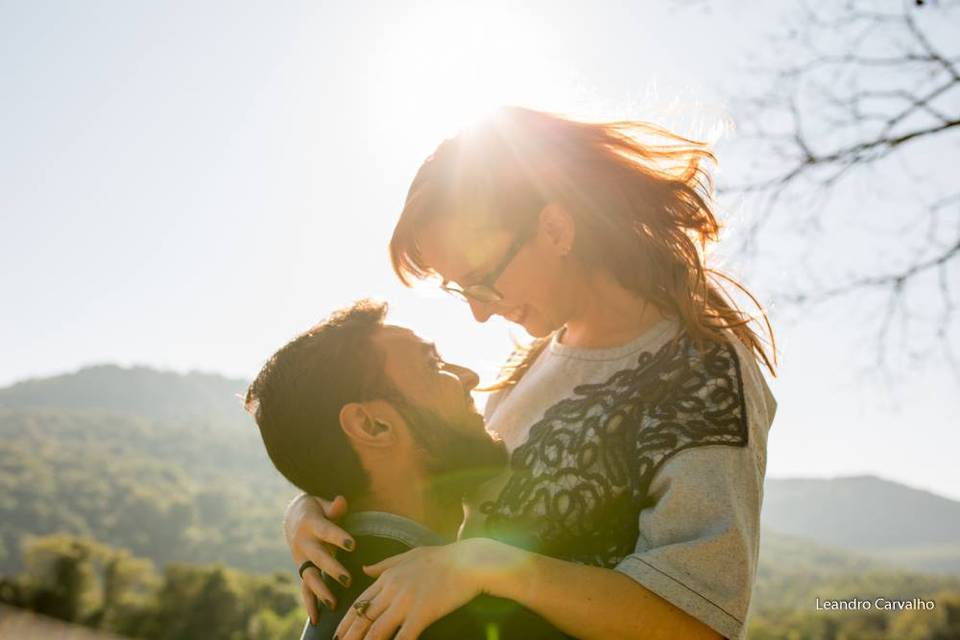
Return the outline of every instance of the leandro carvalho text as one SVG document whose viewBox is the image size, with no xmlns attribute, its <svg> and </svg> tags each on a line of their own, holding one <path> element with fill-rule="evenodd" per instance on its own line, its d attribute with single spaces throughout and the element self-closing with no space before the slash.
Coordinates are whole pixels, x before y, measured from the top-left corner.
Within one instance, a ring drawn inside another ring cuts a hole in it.
<svg viewBox="0 0 960 640">
<path fill-rule="evenodd" d="M 905 599 L 897 599 L 880 597 L 869 599 L 860 598 L 840 599 L 823 599 L 816 597 L 816 610 L 825 610 L 832 611 L 851 610 L 860 611 L 876 609 L 889 611 L 904 610 L 933 610 L 936 606 L 936 601 L 919 598 Z"/>
</svg>

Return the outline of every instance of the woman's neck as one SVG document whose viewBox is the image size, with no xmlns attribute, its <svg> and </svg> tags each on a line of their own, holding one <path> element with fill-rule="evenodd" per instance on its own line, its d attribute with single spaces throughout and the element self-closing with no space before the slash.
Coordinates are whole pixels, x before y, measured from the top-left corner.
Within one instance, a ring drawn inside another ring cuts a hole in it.
<svg viewBox="0 0 960 640">
<path fill-rule="evenodd" d="M 564 326 L 560 341 L 564 345 L 583 348 L 606 348 L 622 345 L 642 335 L 666 316 L 662 311 L 622 286 L 608 274 L 598 273 L 587 279 L 581 295 L 576 296 L 577 303 L 574 312 Z"/>
</svg>

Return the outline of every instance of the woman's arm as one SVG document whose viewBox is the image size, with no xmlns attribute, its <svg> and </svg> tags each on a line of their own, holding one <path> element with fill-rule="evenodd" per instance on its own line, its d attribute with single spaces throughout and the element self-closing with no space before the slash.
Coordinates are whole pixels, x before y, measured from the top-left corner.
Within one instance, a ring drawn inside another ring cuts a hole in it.
<svg viewBox="0 0 960 640">
<path fill-rule="evenodd" d="M 401 628 L 405 638 L 410 630 L 417 632 L 482 593 L 508 598 L 531 609 L 568 634 L 582 639 L 629 637 L 670 637 L 743 637 L 755 569 L 763 468 L 750 447 L 710 446 L 685 450 L 663 465 L 650 487 L 657 503 L 640 514 L 638 547 L 613 569 L 576 564 L 520 550 L 488 539 L 475 538 L 440 547 L 417 549 L 386 560 L 365 570 L 379 579 L 359 598 L 372 600 L 367 616 L 376 621 L 374 625 L 349 613 L 340 626 L 342 632 L 356 620 L 358 632 L 339 636 L 340 640 L 358 640 L 370 628 L 370 639 L 390 638 L 393 629 Z"/>
<path fill-rule="evenodd" d="M 574 563 L 520 550 L 491 540 L 481 542 L 502 547 L 492 553 L 504 555 L 505 570 L 486 574 L 481 588 L 484 592 L 517 601 L 541 615 L 563 631 L 582 640 L 607 638 L 688 639 L 712 639 L 722 637 L 709 627 L 642 586 L 628 576 L 614 570 Z"/>
<path fill-rule="evenodd" d="M 336 605 L 336 599 L 320 577 L 322 571 L 348 585 L 352 577 L 335 558 L 335 548 L 352 551 L 355 544 L 351 536 L 331 521 L 341 518 L 347 513 L 346 499 L 339 495 L 331 501 L 301 493 L 290 502 L 284 514 L 284 535 L 295 564 L 298 568 L 309 559 L 317 568 L 308 568 L 302 573 L 301 596 L 311 621 L 316 624 L 320 611 L 318 602 L 332 610 Z"/>
<path fill-rule="evenodd" d="M 484 593 L 516 601 L 542 616 L 562 631 L 583 640 L 621 638 L 720 638 L 719 634 L 623 574 L 613 570 L 577 564 L 521 550 L 493 540 L 477 538 L 439 547 L 420 548 L 388 559 L 364 570 L 379 579 L 357 599 L 371 601 L 364 618 L 352 609 L 344 618 L 337 630 L 339 640 L 388 640 L 398 628 L 397 640 L 412 640 L 435 621 Z"/>
</svg>

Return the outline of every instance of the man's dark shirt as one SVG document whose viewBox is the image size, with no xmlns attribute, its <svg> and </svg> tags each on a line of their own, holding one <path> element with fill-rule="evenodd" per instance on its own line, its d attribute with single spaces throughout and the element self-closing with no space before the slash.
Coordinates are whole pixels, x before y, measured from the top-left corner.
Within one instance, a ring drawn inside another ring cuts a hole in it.
<svg viewBox="0 0 960 640">
<path fill-rule="evenodd" d="M 374 564 L 390 556 L 405 552 L 415 547 L 444 544 L 446 540 L 418 523 L 397 515 L 380 512 L 362 512 L 348 515 L 343 526 L 356 540 L 356 550 L 351 553 L 339 553 L 338 559 L 352 576 L 351 587 L 345 588 L 331 577 L 324 575 L 324 579 L 338 601 L 334 611 L 328 611 L 321 604 L 321 613 L 317 625 L 306 623 L 301 640 L 330 640 L 342 618 L 358 597 L 374 580 L 362 572 L 362 566 Z M 510 600 L 483 595 L 431 625 L 419 637 L 424 640 L 485 640 L 492 637 L 501 640 L 548 640 L 569 638 L 540 617 L 524 607 Z"/>
</svg>

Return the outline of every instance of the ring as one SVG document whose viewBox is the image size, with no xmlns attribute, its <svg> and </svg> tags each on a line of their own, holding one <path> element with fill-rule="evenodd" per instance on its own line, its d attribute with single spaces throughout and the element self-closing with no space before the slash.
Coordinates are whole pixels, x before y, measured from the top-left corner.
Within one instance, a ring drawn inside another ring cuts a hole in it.
<svg viewBox="0 0 960 640">
<path fill-rule="evenodd" d="M 366 613 L 371 605 L 371 601 L 365 599 L 363 600 L 359 600 L 354 603 L 352 607 L 357 613 L 357 615 L 373 623 L 373 620 L 366 615 Z"/>
<path fill-rule="evenodd" d="M 319 569 L 312 561 L 308 560 L 301 564 L 298 570 L 298 573 L 302 581 L 303 579 L 303 574 L 305 570 L 312 567 L 313 568 Z"/>
</svg>

